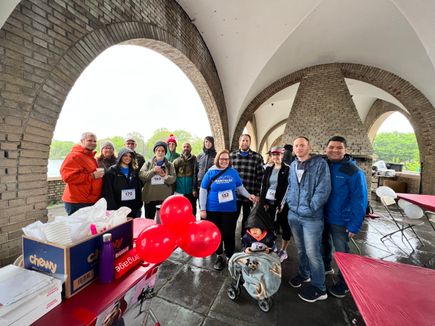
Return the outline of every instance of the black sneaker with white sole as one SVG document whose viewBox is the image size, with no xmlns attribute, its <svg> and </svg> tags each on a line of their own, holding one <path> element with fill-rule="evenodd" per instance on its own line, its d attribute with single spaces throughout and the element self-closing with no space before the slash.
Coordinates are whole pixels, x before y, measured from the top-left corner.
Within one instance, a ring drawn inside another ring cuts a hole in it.
<svg viewBox="0 0 435 326">
<path fill-rule="evenodd" d="M 328 297 L 326 291 L 322 291 L 317 288 L 317 287 L 310 285 L 311 286 L 304 287 L 298 295 L 301 299 L 307 302 L 312 303 L 321 300 L 326 300 Z"/>
<path fill-rule="evenodd" d="M 301 287 L 302 283 L 307 283 L 311 281 L 311 279 L 310 277 L 306 278 L 301 277 L 299 274 L 289 281 L 289 283 L 293 288 L 297 288 Z"/>
</svg>

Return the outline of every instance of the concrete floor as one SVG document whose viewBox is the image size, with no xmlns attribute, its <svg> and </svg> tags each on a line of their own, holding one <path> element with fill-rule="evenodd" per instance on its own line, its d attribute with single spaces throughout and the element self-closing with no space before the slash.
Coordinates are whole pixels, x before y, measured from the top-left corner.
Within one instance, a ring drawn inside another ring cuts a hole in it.
<svg viewBox="0 0 435 326">
<path fill-rule="evenodd" d="M 297 270 L 296 251 L 291 241 L 288 252 L 289 258 L 282 264 L 282 281 L 280 289 L 272 298 L 273 302 L 270 312 L 264 313 L 259 309 L 255 300 L 250 297 L 244 289 L 237 301 L 231 301 L 227 296 L 226 291 L 231 281 L 228 271 L 219 272 L 212 269 L 214 257 L 202 259 L 190 257 L 178 248 L 170 258 L 160 266 L 153 298 L 144 302 L 143 307 L 144 312 L 139 313 L 139 303 L 127 312 L 122 321 L 118 321 L 117 325 L 154 325 L 148 311 L 152 310 L 162 325 L 267 325 L 365 325 L 350 294 L 341 300 L 330 295 L 327 300 L 314 303 L 306 303 L 297 296 L 298 291 L 288 285 L 288 280 L 294 276 Z M 427 223 L 416 228 L 423 242 L 423 247 L 415 238 L 410 241 L 416 249 L 414 252 L 403 242 L 399 233 L 383 242 L 380 241 L 381 234 L 385 234 L 396 227 L 389 221 L 381 218 L 366 221 L 361 231 L 355 239 L 362 255 L 380 259 L 427 267 L 435 269 L 435 233 Z M 382 214 L 383 210 L 379 204 L 373 201 L 375 212 Z M 331 285 L 334 276 L 327 276 L 327 286 Z M 358 253 L 356 247 L 351 244 L 351 252 Z"/>
</svg>

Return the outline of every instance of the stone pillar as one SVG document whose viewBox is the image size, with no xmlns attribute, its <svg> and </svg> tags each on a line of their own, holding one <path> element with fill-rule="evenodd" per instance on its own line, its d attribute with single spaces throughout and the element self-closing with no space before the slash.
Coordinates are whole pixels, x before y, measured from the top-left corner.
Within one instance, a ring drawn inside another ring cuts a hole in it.
<svg viewBox="0 0 435 326">
<path fill-rule="evenodd" d="M 327 140 L 336 134 L 345 137 L 348 143 L 348 153 L 355 157 L 360 167 L 366 171 L 368 181 L 371 174 L 371 165 L 373 150 L 366 131 L 356 109 L 339 66 L 333 64 L 329 65 L 317 66 L 312 69 L 307 70 L 302 79 L 290 112 L 283 137 L 283 143 L 292 144 L 296 137 L 302 135 L 309 138 L 313 149 L 313 153 L 324 154 Z"/>
</svg>

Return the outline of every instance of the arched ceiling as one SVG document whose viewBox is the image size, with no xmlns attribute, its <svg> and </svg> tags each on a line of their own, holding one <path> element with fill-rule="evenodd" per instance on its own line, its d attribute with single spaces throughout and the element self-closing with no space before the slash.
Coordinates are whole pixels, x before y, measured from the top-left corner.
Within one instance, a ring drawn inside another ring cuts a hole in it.
<svg viewBox="0 0 435 326">
<path fill-rule="evenodd" d="M 232 134 L 242 112 L 258 93 L 278 79 L 300 69 L 314 65 L 338 62 L 357 63 L 380 68 L 389 71 L 410 82 L 417 88 L 435 105 L 435 20 L 433 16 L 435 9 L 435 1 L 415 0 L 308 0 L 304 1 L 288 0 L 265 1 L 261 0 L 220 1 L 208 0 L 177 0 L 190 17 L 202 35 L 214 59 L 223 87 L 228 111 L 230 135 Z M 378 96 L 374 93 L 369 93 L 361 97 L 355 93 L 355 102 L 361 115 L 368 113 L 360 110 L 361 106 L 368 107 Z M 267 123 L 257 118 L 257 126 Z M 275 123 L 281 118 L 277 117 Z"/>
<path fill-rule="evenodd" d="M 435 107 L 435 40 L 435 1 L 421 0 L 301 0 L 241 0 L 237 1 L 227 0 L 176 0 L 186 12 L 201 34 L 214 60 L 223 88 L 227 108 L 230 138 L 233 133 L 242 112 L 258 93 L 278 79 L 300 69 L 315 65 L 338 62 L 356 63 L 377 67 L 395 74 L 413 84 Z M 258 140 L 274 125 L 285 117 L 285 109 L 290 107 L 297 89 L 296 85 L 280 92 L 263 105 L 274 103 L 273 113 L 262 106 L 255 114 Z M 361 82 L 346 80 L 361 118 L 365 117 L 370 106 L 379 97 L 400 106 L 394 98 L 376 88 Z M 0 1 L 0 28 L 19 0 Z"/>
</svg>

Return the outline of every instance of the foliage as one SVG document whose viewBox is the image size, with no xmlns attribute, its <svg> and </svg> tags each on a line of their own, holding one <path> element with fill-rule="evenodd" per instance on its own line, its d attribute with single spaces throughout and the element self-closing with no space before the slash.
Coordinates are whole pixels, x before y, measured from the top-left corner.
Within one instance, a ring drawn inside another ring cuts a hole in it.
<svg viewBox="0 0 435 326">
<path fill-rule="evenodd" d="M 75 143 L 70 141 L 61 141 L 53 140 L 50 149 L 50 159 L 57 160 L 64 159 L 66 156 L 71 150 Z"/>
<path fill-rule="evenodd" d="M 177 152 L 181 154 L 182 148 L 182 144 L 187 141 L 192 145 L 192 153 L 198 155 L 202 150 L 203 139 L 198 137 L 192 136 L 189 132 L 182 130 L 169 131 L 168 129 L 162 128 L 156 130 L 149 140 L 145 142 L 143 135 L 135 131 L 127 134 L 127 137 L 131 137 L 135 139 L 137 144 L 136 151 L 146 157 L 144 158 L 150 158 L 154 156 L 152 151 L 154 145 L 157 141 L 161 140 L 166 142 L 170 134 L 174 134 L 177 141 Z M 71 149 L 76 143 L 69 141 L 63 141 L 53 140 L 51 146 L 49 159 L 54 160 L 64 159 Z M 101 144 L 106 141 L 111 141 L 114 145 L 116 153 L 125 146 L 124 145 L 125 137 L 119 136 L 114 136 L 98 140 L 97 149 L 97 156 L 101 150 Z"/>
<path fill-rule="evenodd" d="M 415 134 L 413 133 L 402 133 L 395 131 L 397 132 L 392 132 L 378 133 L 376 136 L 373 147 L 374 147 L 374 158 L 377 160 L 383 160 L 387 163 L 400 163 L 404 164 L 404 170 L 417 172 L 420 171 L 420 164 L 419 151 Z"/>
</svg>

